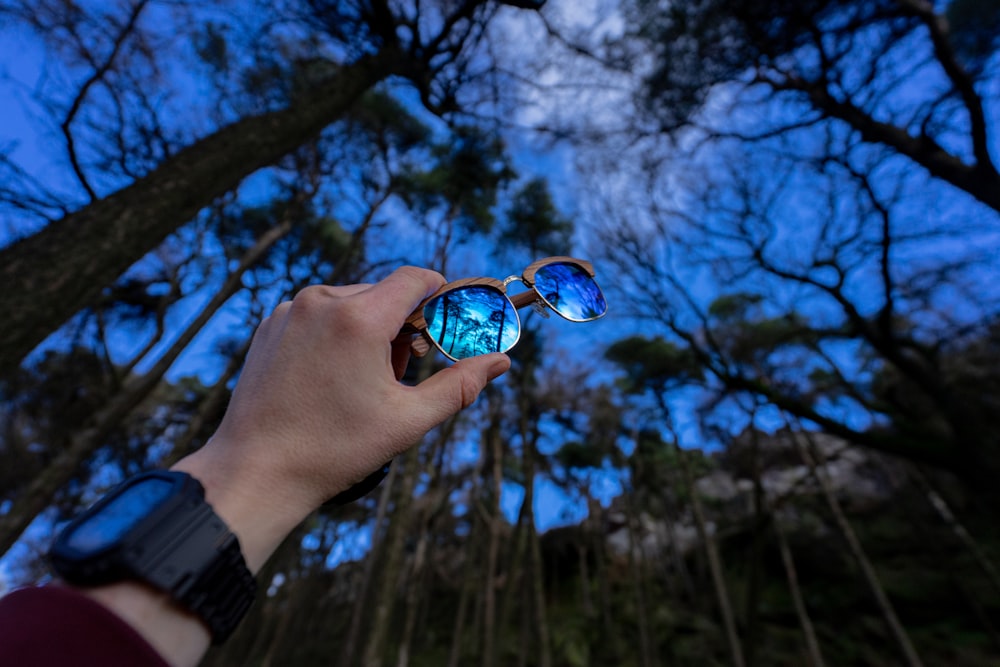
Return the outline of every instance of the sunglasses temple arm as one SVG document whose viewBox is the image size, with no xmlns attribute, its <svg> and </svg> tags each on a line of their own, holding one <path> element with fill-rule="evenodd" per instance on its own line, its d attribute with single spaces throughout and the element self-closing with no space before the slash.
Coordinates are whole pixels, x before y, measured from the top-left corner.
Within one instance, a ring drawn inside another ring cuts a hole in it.
<svg viewBox="0 0 1000 667">
<path fill-rule="evenodd" d="M 396 340 L 400 340 L 407 337 L 411 337 L 415 334 L 421 334 L 410 341 L 411 351 L 416 357 L 423 357 L 430 349 L 431 345 L 428 341 L 425 332 L 420 330 L 413 321 L 417 318 L 417 311 L 405 321 L 397 336 Z"/>
</svg>

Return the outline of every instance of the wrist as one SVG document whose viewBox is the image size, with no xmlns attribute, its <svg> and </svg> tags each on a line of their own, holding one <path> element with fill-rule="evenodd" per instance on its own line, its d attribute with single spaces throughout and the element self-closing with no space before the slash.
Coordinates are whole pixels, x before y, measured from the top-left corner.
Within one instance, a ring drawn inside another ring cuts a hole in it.
<svg viewBox="0 0 1000 667">
<path fill-rule="evenodd" d="M 240 458 L 218 455 L 226 445 L 213 439 L 211 443 L 176 463 L 171 469 L 186 472 L 199 481 L 205 489 L 206 501 L 237 537 L 248 568 L 256 575 L 274 551 L 294 528 L 305 519 L 314 508 L 308 499 L 296 491 L 293 484 L 282 483 L 271 471 L 256 469 L 250 465 L 234 463 Z"/>
</svg>

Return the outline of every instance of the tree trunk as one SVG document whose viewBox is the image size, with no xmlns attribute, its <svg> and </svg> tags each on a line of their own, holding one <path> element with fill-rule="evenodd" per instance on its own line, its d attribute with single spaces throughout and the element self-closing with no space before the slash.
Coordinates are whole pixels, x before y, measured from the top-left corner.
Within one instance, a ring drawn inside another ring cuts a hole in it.
<svg viewBox="0 0 1000 667">
<path fill-rule="evenodd" d="M 28 353 L 77 312 L 97 302 L 102 289 L 218 197 L 236 188 L 245 177 L 285 156 L 343 115 L 367 90 L 407 64 L 397 51 L 390 49 L 343 66 L 336 77 L 296 98 L 287 108 L 239 120 L 170 156 L 154 171 L 125 188 L 52 223 L 40 231 L 0 251 L 0 283 L 11 287 L 0 292 L 0 311 L 5 313 L 5 324 L 0 330 L 0 377 L 8 376 Z"/>
<path fill-rule="evenodd" d="M 605 509 L 595 500 L 591 502 L 588 520 L 592 525 L 590 532 L 595 556 L 595 566 L 601 610 L 601 620 L 610 659 L 612 664 L 617 664 L 621 658 L 620 643 L 618 633 L 615 628 L 611 586 L 608 575 L 606 551 L 607 547 L 607 522 L 605 518 Z"/>
<path fill-rule="evenodd" d="M 426 566 L 431 548 L 431 524 L 434 517 L 448 500 L 445 492 L 440 501 L 433 505 L 429 502 L 424 504 L 419 517 L 419 534 L 406 590 L 403 626 L 400 636 L 397 660 L 397 667 L 408 667 L 421 597 L 427 595 Z M 452 418 L 441 428 L 434 451 L 429 454 L 425 470 L 428 481 L 425 499 L 433 500 L 436 489 L 440 483 L 445 450 L 454 433 L 454 429 L 458 422 L 457 418 Z"/>
<path fill-rule="evenodd" d="M 977 542 L 954 514 L 946 501 L 933 487 L 921 470 L 916 466 L 910 466 L 911 475 L 925 493 L 929 502 L 943 522 L 947 525 L 983 572 L 996 591 L 1000 594 L 1000 573 L 990 559 Z"/>
<path fill-rule="evenodd" d="M 482 667 L 494 667 L 496 660 L 495 640 L 496 634 L 496 582 L 499 551 L 503 518 L 501 511 L 501 499 L 503 475 L 503 449 L 499 429 L 499 415 L 494 413 L 489 426 L 485 432 L 483 446 L 490 454 L 490 467 L 492 475 L 492 502 L 489 517 L 489 539 L 484 580 L 484 602 Z"/>
<path fill-rule="evenodd" d="M 514 612 L 516 599 L 520 599 L 522 613 L 518 615 L 523 619 L 527 608 L 525 602 L 524 585 L 527 541 L 525 525 L 527 521 L 527 507 L 522 501 L 506 552 L 505 557 L 506 566 L 505 575 L 505 585 L 500 605 L 498 626 L 502 628 L 508 628 L 511 621 L 511 617 Z M 522 648 L 528 641 L 525 636 L 521 644 Z"/>
<path fill-rule="evenodd" d="M 766 509 L 765 494 L 761 480 L 758 441 L 754 430 L 751 446 L 751 452 L 753 472 L 753 500 L 754 510 L 752 539 L 749 557 L 749 569 L 745 613 L 745 633 L 743 639 L 744 654 L 748 667 L 755 663 L 756 648 L 759 642 L 758 634 L 760 630 L 760 597 L 761 579 L 763 575 L 763 555 L 766 526 L 770 517 Z"/>
<path fill-rule="evenodd" d="M 388 526 L 385 541 L 384 559 L 379 578 L 381 584 L 376 593 L 372 624 L 364 647 L 362 663 L 365 667 L 380 667 L 384 664 L 386 646 L 389 638 L 389 627 L 404 564 L 403 560 L 405 540 L 412 516 L 412 501 L 420 469 L 419 448 L 413 448 L 397 458 L 395 465 L 404 465 L 392 518 Z"/>
<path fill-rule="evenodd" d="M 159 464 L 160 467 L 167 468 L 194 451 L 198 437 L 209 423 L 219 423 L 224 415 L 229 396 L 228 383 L 241 369 L 252 341 L 252 336 L 244 342 L 239 350 L 230 357 L 222 374 L 202 399 L 196 412 L 189 421 L 183 434 L 173 445 L 170 451 Z"/>
<path fill-rule="evenodd" d="M 277 665 L 287 664 L 282 654 L 283 645 L 289 637 L 289 629 L 300 622 L 302 613 L 308 614 L 310 605 L 315 603 L 314 591 L 310 584 L 310 571 L 303 569 L 299 574 L 286 584 L 289 588 L 283 606 L 283 610 L 276 622 L 273 630 L 273 634 L 266 651 L 260 660 L 259 667 L 270 667 Z"/>
<path fill-rule="evenodd" d="M 648 621 L 647 605 L 643 591 L 644 584 L 640 566 L 645 557 L 637 557 L 638 546 L 635 534 L 638 521 L 629 493 L 623 496 L 626 513 L 626 525 L 628 537 L 628 566 L 633 595 L 636 607 L 636 621 L 639 637 L 639 664 L 643 667 L 653 667 L 653 660 Z"/>
<path fill-rule="evenodd" d="M 83 461 L 105 442 L 106 438 L 121 421 L 153 391 L 176 359 L 230 297 L 242 288 L 242 275 L 261 258 L 274 243 L 290 231 L 291 225 L 288 221 L 266 232 L 243 257 L 239 265 L 198 315 L 146 374 L 128 379 L 121 389 L 95 417 L 91 423 L 71 436 L 68 445 L 32 482 L 29 487 L 17 495 L 9 512 L 0 518 L 0 553 L 5 553 L 39 512 L 44 509 L 58 489 L 70 480 Z"/>
<path fill-rule="evenodd" d="M 776 517 L 772 523 L 781 556 L 796 614 L 803 632 L 810 661 L 812 667 L 825 667 L 825 665 L 812 622 L 807 610 L 799 583 L 794 561 L 783 530 Z"/>
<path fill-rule="evenodd" d="M 524 529 L 527 537 L 528 574 L 526 582 L 531 592 L 531 606 L 533 610 L 532 616 L 538 641 L 538 651 L 537 655 L 539 667 L 552 667 L 551 643 L 544 589 L 544 584 L 539 541 L 533 506 L 534 492 L 537 430 L 529 434 L 526 424 L 522 424 L 522 441 L 524 449 L 525 493 L 524 501 L 525 517 Z M 522 410 L 522 415 L 528 415 L 528 410 Z"/>
<path fill-rule="evenodd" d="M 475 555 L 476 547 L 479 543 L 479 534 L 481 523 L 475 519 L 475 508 L 469 507 L 470 525 L 465 556 L 458 608 L 456 612 L 451 641 L 451 646 L 447 667 L 459 667 L 463 662 L 464 635 L 470 602 L 473 591 L 477 585 L 477 572 Z M 474 499 L 478 497 L 479 483 L 477 474 L 470 497 Z"/>
<path fill-rule="evenodd" d="M 372 544 L 365 560 L 360 585 L 356 591 L 350 626 L 344 642 L 344 647 L 339 663 L 341 667 L 351 667 L 356 664 L 355 653 L 361 633 L 362 621 L 365 615 L 365 609 L 376 563 L 380 557 L 384 540 L 380 538 L 391 496 L 394 490 L 399 464 L 393 463 L 387 476 L 381 486 L 372 533 Z"/>
<path fill-rule="evenodd" d="M 726 584 L 721 561 L 713 536 L 709 533 L 702 503 L 695 489 L 693 475 L 685 453 L 675 439 L 674 448 L 678 458 L 685 485 L 689 491 L 696 528 L 703 545 L 721 616 L 734 667 L 745 667 L 745 661 Z"/>
<path fill-rule="evenodd" d="M 922 663 L 882 586 L 875 570 L 865 553 L 854 531 L 843 512 L 828 479 L 819 466 L 824 463 L 818 450 L 807 433 L 793 433 L 792 437 L 804 462 L 818 483 L 837 525 L 862 573 L 866 583 L 880 610 L 892 636 L 896 641 L 909 667 L 922 667 Z"/>
</svg>

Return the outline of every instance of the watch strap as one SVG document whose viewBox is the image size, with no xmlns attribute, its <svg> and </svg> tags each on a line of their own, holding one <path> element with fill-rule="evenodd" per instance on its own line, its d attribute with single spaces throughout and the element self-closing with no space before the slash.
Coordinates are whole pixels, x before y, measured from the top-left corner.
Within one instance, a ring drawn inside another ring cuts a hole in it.
<svg viewBox="0 0 1000 667">
<path fill-rule="evenodd" d="M 213 644 L 220 644 L 229 637 L 251 606 L 256 594 L 257 583 L 245 563 L 238 540 L 235 535 L 229 533 L 215 558 L 186 592 L 177 594 L 178 602 L 200 616 L 208 626 L 211 632 Z"/>
<path fill-rule="evenodd" d="M 61 532 L 51 547 L 50 559 L 55 570 L 67 582 L 81 586 L 96 586 L 127 579 L 138 580 L 166 593 L 178 604 L 200 617 L 210 630 L 213 643 L 218 644 L 228 638 L 250 607 L 256 594 L 257 583 L 245 562 L 238 539 L 206 500 L 203 486 L 193 477 L 181 471 L 154 471 L 132 478 L 75 519 Z M 144 482 L 147 477 L 170 481 L 173 485 L 170 494 L 109 545 L 97 547 L 92 551 L 71 544 L 74 531 L 101 514 L 123 493 Z"/>
<path fill-rule="evenodd" d="M 169 593 L 176 602 L 198 615 L 211 630 L 213 644 L 220 644 L 228 638 L 250 607 L 256 595 L 257 583 L 246 564 L 237 538 L 204 498 L 204 489 L 196 479 L 186 474 L 171 471 L 171 475 L 184 475 L 195 489 L 185 500 L 183 511 L 174 511 L 157 525 L 157 537 L 144 543 L 142 550 L 126 553 L 128 568 L 135 576 Z"/>
<path fill-rule="evenodd" d="M 370 474 L 364 479 L 356 484 L 325 502 L 323 506 L 338 506 L 347 504 L 358 500 L 372 491 L 381 484 L 390 471 L 391 461 Z"/>
</svg>

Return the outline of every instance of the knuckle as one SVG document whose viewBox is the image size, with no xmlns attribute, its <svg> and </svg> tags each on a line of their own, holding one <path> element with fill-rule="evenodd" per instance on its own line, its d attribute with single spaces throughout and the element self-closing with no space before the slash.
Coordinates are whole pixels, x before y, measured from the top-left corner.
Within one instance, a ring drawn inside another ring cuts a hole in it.
<svg viewBox="0 0 1000 667">
<path fill-rule="evenodd" d="M 403 266 L 397 269 L 397 274 L 411 281 L 423 283 L 431 288 L 444 283 L 445 279 L 441 274 L 433 270 L 412 266 Z"/>
<path fill-rule="evenodd" d="M 359 300 L 339 295 L 330 287 L 323 285 L 314 285 L 305 288 L 297 294 L 291 304 L 290 317 L 299 320 L 318 321 L 329 327 L 333 331 L 343 334 L 355 334 L 365 329 L 365 308 Z"/>
<path fill-rule="evenodd" d="M 297 293 L 292 302 L 292 308 L 299 310 L 307 309 L 311 310 L 325 303 L 330 299 L 331 295 L 328 288 L 323 285 L 312 285 L 304 288 Z"/>
</svg>

